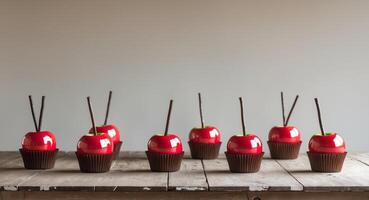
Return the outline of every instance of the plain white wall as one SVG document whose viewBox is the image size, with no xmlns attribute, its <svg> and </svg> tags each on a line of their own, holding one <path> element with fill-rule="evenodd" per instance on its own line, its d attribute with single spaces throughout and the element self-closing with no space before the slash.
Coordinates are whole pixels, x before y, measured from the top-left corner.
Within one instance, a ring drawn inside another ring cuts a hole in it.
<svg viewBox="0 0 369 200">
<path fill-rule="evenodd" d="M 291 105 L 295 94 L 301 94 L 300 99 L 290 122 L 300 128 L 303 133 L 304 149 L 311 135 L 320 132 L 313 97 L 319 97 L 326 131 L 339 132 L 347 141 L 349 151 L 369 151 L 369 133 L 368 129 L 369 115 L 369 1 L 363 0 L 350 1 L 340 0 L 300 0 L 267 1 L 251 0 L 128 0 L 124 1 L 106 0 L 33 0 L 0 0 L 0 125 L 1 129 L 0 150 L 18 150 L 23 134 L 33 130 L 27 95 L 32 93 L 38 112 L 41 95 L 47 95 L 43 126 L 56 134 L 59 148 L 63 150 L 74 150 L 79 137 L 86 133 L 91 126 L 85 96 L 91 96 L 98 122 L 103 122 L 108 89 L 114 91 L 110 121 L 115 123 L 121 128 L 124 150 L 145 150 L 147 142 L 151 135 L 163 131 L 170 97 L 174 102 L 170 131 L 180 135 L 188 151 L 187 141 L 188 133 L 191 128 L 200 124 L 198 113 L 197 92 L 202 91 L 206 123 L 218 126 L 223 134 L 223 151 L 228 137 L 241 131 L 238 97 L 243 96 L 245 100 L 247 129 L 262 137 L 267 152 L 266 142 L 268 131 L 272 126 L 281 124 L 280 90 L 285 91 L 287 108 Z"/>
</svg>

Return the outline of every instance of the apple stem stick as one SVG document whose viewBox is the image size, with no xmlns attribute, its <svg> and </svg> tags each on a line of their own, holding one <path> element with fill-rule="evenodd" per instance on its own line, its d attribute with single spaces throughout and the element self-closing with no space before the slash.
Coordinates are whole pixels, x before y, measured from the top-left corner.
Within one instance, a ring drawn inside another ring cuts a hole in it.
<svg viewBox="0 0 369 200">
<path fill-rule="evenodd" d="M 201 123 L 201 127 L 204 128 L 204 121 L 203 117 L 202 106 L 201 93 L 198 93 L 199 108 L 200 114 Z"/>
<path fill-rule="evenodd" d="M 285 122 L 285 125 L 283 126 L 287 126 L 291 115 L 294 109 L 296 104 L 299 97 L 299 95 L 296 95 L 295 99 L 291 108 L 288 114 L 287 118 Z"/>
<path fill-rule="evenodd" d="M 243 136 L 246 136 L 246 130 L 244 118 L 244 113 L 243 102 L 242 97 L 239 97 L 240 104 L 241 110 L 241 119 L 243 132 Z"/>
<path fill-rule="evenodd" d="M 35 129 L 37 133 L 38 129 L 35 115 L 34 110 L 33 104 L 32 97 L 33 96 L 29 95 L 29 101 L 32 115 L 35 128 Z"/>
<path fill-rule="evenodd" d="M 284 101 L 284 96 L 282 91 L 281 94 L 281 100 L 282 112 L 283 126 L 286 126 L 285 114 Z"/>
<path fill-rule="evenodd" d="M 109 95 L 108 100 L 106 112 L 104 123 L 104 125 L 107 125 L 108 115 L 109 117 L 110 104 L 112 96 L 112 91 L 109 91 Z"/>
<path fill-rule="evenodd" d="M 45 96 L 42 96 L 42 98 L 40 112 L 38 124 L 38 130 L 36 131 L 40 132 L 41 130 L 42 122 L 43 114 L 44 106 Z"/>
<path fill-rule="evenodd" d="M 321 114 L 319 106 L 319 103 L 317 98 L 313 99 L 315 100 L 315 102 L 318 114 L 319 123 L 321 132 L 324 137 L 325 133 L 323 127 L 321 118 Z"/>
<path fill-rule="evenodd" d="M 165 137 L 168 133 L 169 124 L 170 120 L 171 112 L 172 108 L 173 100 L 170 100 L 169 108 L 167 116 L 166 122 L 165 135 L 164 133 Z"/>
<path fill-rule="evenodd" d="M 90 115 L 93 128 L 94 134 L 96 136 L 97 136 L 97 132 L 94 118 L 92 107 L 90 101 L 90 97 L 87 97 L 88 104 Z"/>
</svg>

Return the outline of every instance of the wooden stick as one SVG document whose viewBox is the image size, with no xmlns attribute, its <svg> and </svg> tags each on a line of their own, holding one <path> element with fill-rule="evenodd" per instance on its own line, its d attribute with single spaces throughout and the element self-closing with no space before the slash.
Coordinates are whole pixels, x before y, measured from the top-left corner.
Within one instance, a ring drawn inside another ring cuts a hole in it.
<svg viewBox="0 0 369 200">
<path fill-rule="evenodd" d="M 38 124 L 38 132 L 42 131 L 41 130 L 43 115 L 44 106 L 45 96 L 42 96 L 42 98 L 40 112 Z"/>
<path fill-rule="evenodd" d="M 97 136 L 97 132 L 95 122 L 92 108 L 90 100 L 90 99 L 89 95 L 87 98 L 88 104 L 90 115 L 91 120 L 93 128 L 94 134 L 96 136 Z"/>
<path fill-rule="evenodd" d="M 169 124 L 170 120 L 171 112 L 172 108 L 173 100 L 170 100 L 169 108 L 166 121 L 165 134 L 164 133 L 165 137 L 168 133 Z"/>
<path fill-rule="evenodd" d="M 243 102 L 242 97 L 239 97 L 240 106 L 241 110 L 241 120 L 242 124 L 243 136 L 246 136 L 246 129 L 244 117 L 244 113 Z"/>
<path fill-rule="evenodd" d="M 202 106 L 201 93 L 198 93 L 199 108 L 200 114 L 201 123 L 201 127 L 204 128 L 204 121 L 203 117 Z"/>
<path fill-rule="evenodd" d="M 38 130 L 37 123 L 34 111 L 33 100 L 32 102 L 32 97 L 33 96 L 29 95 L 29 101 L 32 115 L 35 128 L 36 133 Z"/>
<path fill-rule="evenodd" d="M 319 123 L 321 132 L 324 137 L 325 133 L 323 127 L 321 118 L 321 114 L 319 106 L 319 103 L 317 98 L 313 99 L 315 100 L 315 102 L 318 114 Z"/>
<path fill-rule="evenodd" d="M 283 126 L 287 126 L 285 124 L 285 116 L 284 101 L 284 96 L 282 91 L 281 94 L 281 100 L 282 112 L 283 122 Z"/>
<path fill-rule="evenodd" d="M 112 95 L 112 91 L 109 91 L 108 103 L 107 104 L 106 113 L 104 123 L 104 125 L 107 125 L 107 122 L 109 114 L 110 106 Z"/>
<path fill-rule="evenodd" d="M 285 126 L 287 126 L 291 115 L 294 109 L 296 104 L 299 97 L 299 95 L 296 95 L 295 99 L 291 108 L 288 114 L 285 124 Z"/>
</svg>

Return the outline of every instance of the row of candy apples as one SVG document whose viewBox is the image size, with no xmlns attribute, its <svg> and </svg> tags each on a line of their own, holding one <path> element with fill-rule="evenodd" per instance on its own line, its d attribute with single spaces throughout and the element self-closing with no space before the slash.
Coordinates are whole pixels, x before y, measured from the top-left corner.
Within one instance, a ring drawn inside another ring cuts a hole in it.
<svg viewBox="0 0 369 200">
<path fill-rule="evenodd" d="M 108 119 L 112 94 L 110 90 L 104 123 L 101 127 L 95 125 L 94 115 L 89 96 L 87 99 L 92 126 L 88 134 L 82 136 L 78 142 L 76 154 L 81 172 L 104 172 L 109 171 L 112 161 L 118 157 L 122 143 L 119 130 L 115 125 L 107 123 Z M 22 141 L 22 147 L 20 150 L 24 163 L 26 169 L 46 169 L 53 168 L 58 150 L 56 146 L 56 140 L 54 134 L 49 131 L 42 131 L 41 128 L 43 115 L 45 96 L 42 96 L 41 108 L 38 122 L 37 122 L 33 106 L 32 97 L 29 96 L 31 111 L 35 128 L 35 132 L 30 132 L 25 135 Z M 335 133 L 326 133 L 323 128 L 318 100 L 316 97 L 315 100 L 321 133 L 313 135 L 310 140 L 308 145 L 309 149 L 308 154 L 312 170 L 322 172 L 340 172 L 346 155 L 346 148 L 345 143 L 341 136 Z M 259 137 L 252 133 L 248 133 L 245 124 L 243 102 L 241 96 L 239 99 L 240 104 L 242 127 L 242 134 L 232 136 L 227 143 L 227 151 L 225 152 L 229 167 L 231 172 L 243 172 L 247 173 L 259 171 L 262 159 L 264 154 L 262 142 Z M 182 158 L 184 153 L 181 140 L 177 135 L 168 133 L 170 118 L 173 103 L 170 99 L 169 109 L 164 133 L 152 136 L 148 142 L 146 154 L 152 171 L 176 171 L 180 169 Z M 283 122 L 283 126 L 275 126 L 270 130 L 268 143 L 270 151 L 271 158 L 276 159 L 295 159 L 298 157 L 301 144 L 301 133 L 296 127 L 288 125 L 289 120 L 299 97 L 298 94 L 296 97 L 287 116 L 285 114 L 283 92 L 281 92 L 281 98 Z M 221 134 L 218 128 L 204 125 L 201 96 L 199 92 L 198 96 L 201 125 L 199 128 L 194 128 L 190 131 L 188 144 L 190 148 L 192 158 L 197 159 L 217 159 L 221 143 Z"/>
</svg>

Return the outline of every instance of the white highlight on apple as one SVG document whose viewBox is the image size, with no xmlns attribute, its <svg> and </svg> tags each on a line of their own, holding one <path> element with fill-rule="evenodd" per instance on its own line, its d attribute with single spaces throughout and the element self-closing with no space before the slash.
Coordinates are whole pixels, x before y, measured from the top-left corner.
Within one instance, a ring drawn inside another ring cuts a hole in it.
<svg viewBox="0 0 369 200">
<path fill-rule="evenodd" d="M 115 129 L 112 129 L 108 130 L 108 135 L 111 137 L 115 137 L 116 136 L 116 132 Z"/>
<path fill-rule="evenodd" d="M 48 144 L 47 143 L 53 144 L 53 141 L 51 137 L 49 136 L 44 136 L 43 139 L 44 144 Z"/>
<path fill-rule="evenodd" d="M 336 147 L 339 146 L 343 145 L 344 142 L 342 137 L 338 135 L 336 135 L 334 139 L 334 142 Z"/>
<path fill-rule="evenodd" d="M 109 143 L 110 145 L 110 140 L 106 138 L 105 139 L 101 139 L 100 142 L 101 147 L 104 148 L 108 146 Z"/>
<path fill-rule="evenodd" d="M 177 144 L 180 144 L 181 143 L 179 139 L 177 138 L 172 139 L 170 141 L 172 149 L 173 148 L 177 146 Z"/>
<path fill-rule="evenodd" d="M 252 148 L 256 148 L 258 145 L 261 146 L 261 141 L 257 138 L 255 138 L 250 141 L 251 143 Z"/>
<path fill-rule="evenodd" d="M 215 129 L 211 130 L 209 133 L 211 138 L 213 138 L 219 135 L 219 132 Z"/>
<path fill-rule="evenodd" d="M 295 128 L 293 128 L 290 132 L 290 136 L 293 137 L 297 137 L 299 134 L 297 129 Z"/>
</svg>

